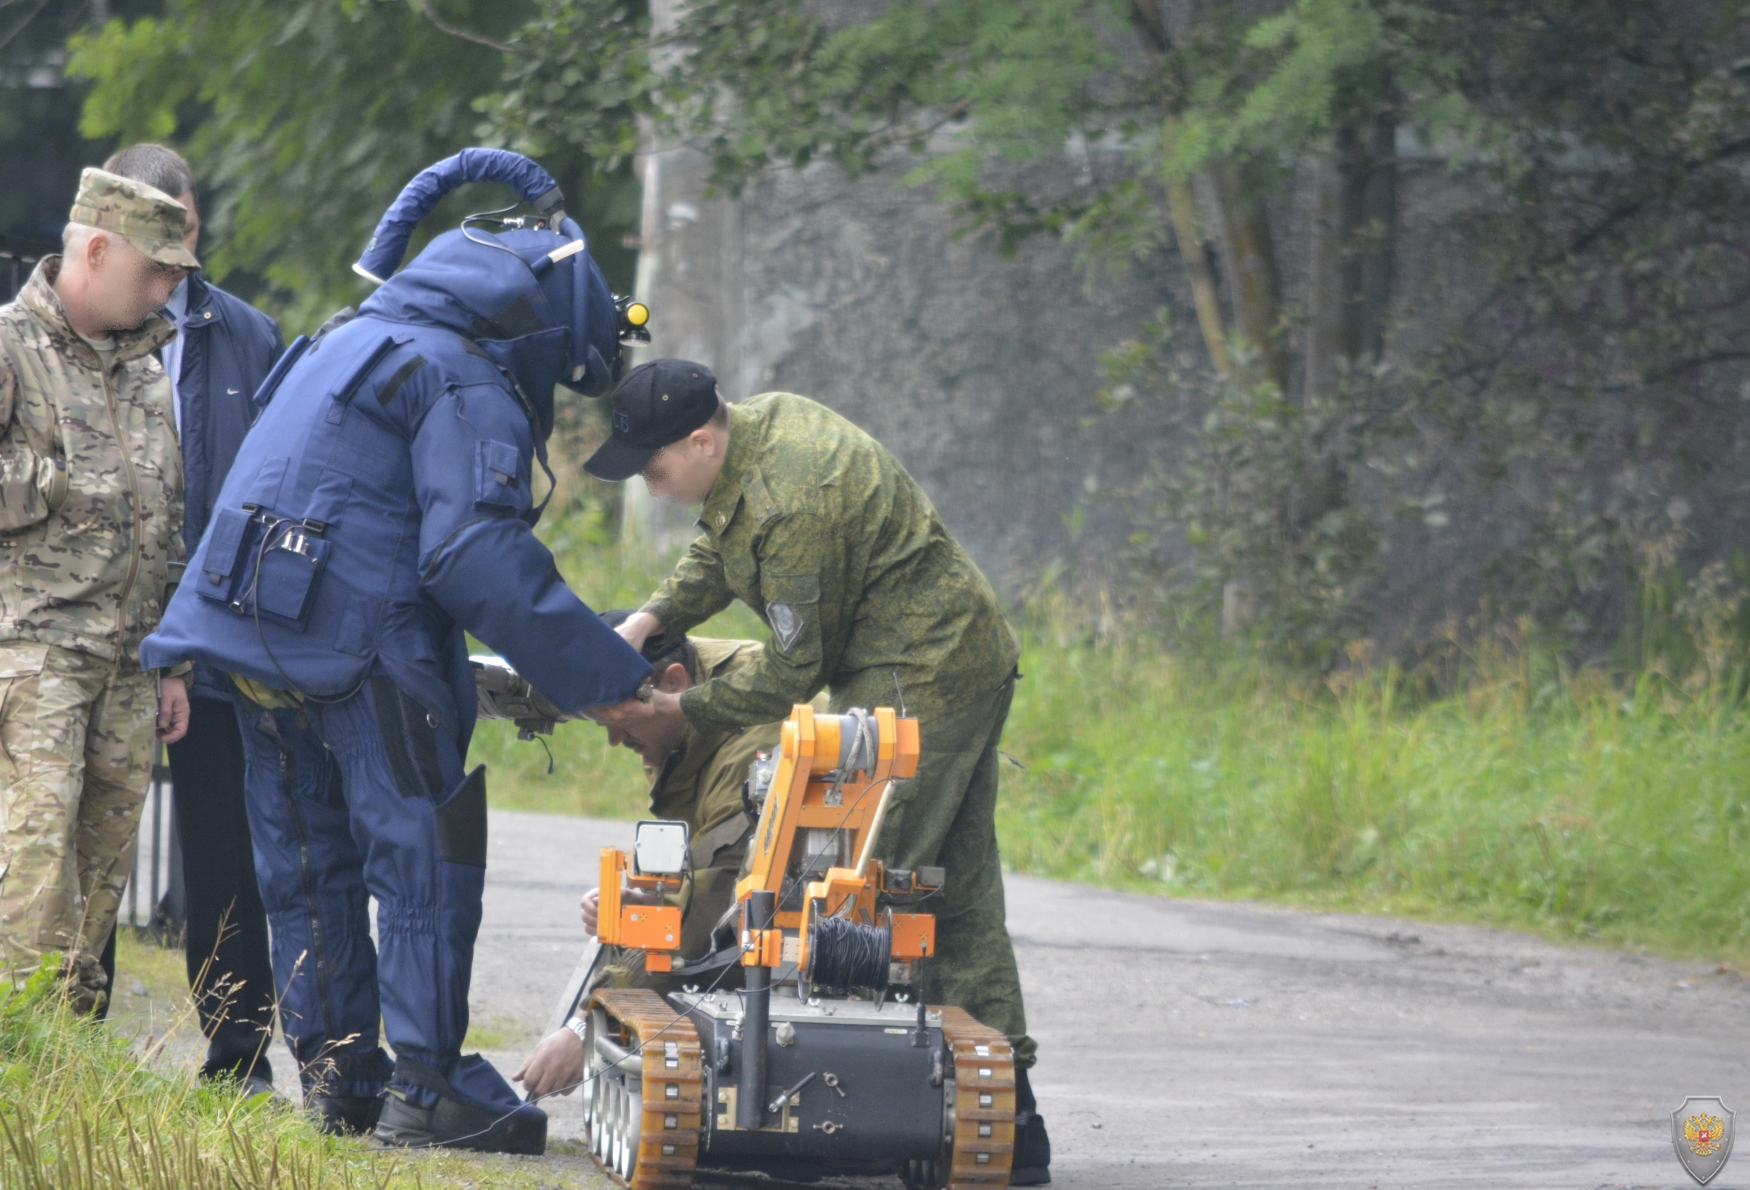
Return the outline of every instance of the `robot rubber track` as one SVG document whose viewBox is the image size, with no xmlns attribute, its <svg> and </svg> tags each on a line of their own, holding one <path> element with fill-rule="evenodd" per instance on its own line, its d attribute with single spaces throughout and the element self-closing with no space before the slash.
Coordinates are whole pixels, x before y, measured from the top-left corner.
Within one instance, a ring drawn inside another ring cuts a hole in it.
<svg viewBox="0 0 1750 1190">
<path fill-rule="evenodd" d="M 602 989 L 590 996 L 591 1038 L 585 1108 L 591 1154 L 601 1169 L 618 1185 L 637 1190 L 684 1190 L 691 1187 L 703 1140 L 701 1047 L 693 1023 L 653 992 L 640 989 Z M 945 1121 L 944 1154 L 938 1162 L 910 1162 L 900 1175 L 911 1190 L 992 1190 L 1008 1185 L 1014 1141 L 1015 1079 L 1011 1045 L 1002 1033 L 981 1024 L 960 1008 L 939 1008 L 952 1065 L 946 1088 L 953 1122 Z"/>
</svg>

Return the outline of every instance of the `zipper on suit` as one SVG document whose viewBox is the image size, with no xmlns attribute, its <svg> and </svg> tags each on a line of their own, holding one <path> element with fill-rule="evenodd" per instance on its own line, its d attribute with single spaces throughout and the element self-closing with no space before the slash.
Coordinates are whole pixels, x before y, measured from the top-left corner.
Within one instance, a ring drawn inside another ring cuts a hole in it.
<svg viewBox="0 0 1750 1190">
<path fill-rule="evenodd" d="M 100 358 L 100 374 L 115 439 L 128 476 L 130 505 L 133 527 L 128 575 L 121 592 L 116 621 L 117 647 L 125 647 L 127 610 L 133 587 L 137 578 L 141 559 L 141 540 L 143 529 L 140 513 L 141 496 L 136 469 L 127 443 L 122 435 L 117 407 L 108 369 L 103 366 Z"/>
<path fill-rule="evenodd" d="M 279 752 L 282 792 L 289 809 L 298 846 L 302 888 L 310 923 L 312 956 L 324 1020 L 324 1030 L 332 1030 L 337 1024 L 331 1001 L 329 978 L 308 835 L 296 794 L 290 751 L 281 745 Z M 341 1039 L 329 1037 L 331 1043 Z"/>
</svg>

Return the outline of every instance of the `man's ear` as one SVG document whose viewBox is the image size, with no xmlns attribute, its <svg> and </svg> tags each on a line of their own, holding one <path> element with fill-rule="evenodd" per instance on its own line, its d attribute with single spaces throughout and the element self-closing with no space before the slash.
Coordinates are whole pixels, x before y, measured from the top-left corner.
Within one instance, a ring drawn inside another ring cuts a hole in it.
<svg viewBox="0 0 1750 1190">
<path fill-rule="evenodd" d="M 664 670 L 657 681 L 657 687 L 665 693 L 676 694 L 683 692 L 691 686 L 691 680 L 685 666 L 678 662 L 672 662 Z"/>
<path fill-rule="evenodd" d="M 715 440 L 707 427 L 701 427 L 691 432 L 688 436 L 688 440 L 700 454 L 709 455 L 715 449 Z"/>
<path fill-rule="evenodd" d="M 83 252 L 86 266 L 92 270 L 96 270 L 108 254 L 111 246 L 107 236 L 100 231 L 88 236 L 83 246 Z"/>
</svg>

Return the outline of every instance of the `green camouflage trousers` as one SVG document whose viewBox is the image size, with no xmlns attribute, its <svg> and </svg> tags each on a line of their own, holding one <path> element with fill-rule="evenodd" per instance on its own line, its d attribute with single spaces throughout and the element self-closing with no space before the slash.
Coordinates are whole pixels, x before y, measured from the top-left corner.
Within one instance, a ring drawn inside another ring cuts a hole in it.
<svg viewBox="0 0 1750 1190">
<path fill-rule="evenodd" d="M 35 970 L 44 951 L 63 951 L 80 970 L 93 966 L 112 929 L 129 874 L 155 746 L 156 682 L 131 656 L 112 662 L 81 652 L 38 643 L 0 642 L 0 972 L 17 982 Z"/>
<path fill-rule="evenodd" d="M 915 905 L 915 910 L 935 914 L 937 953 L 924 964 L 924 989 L 927 1002 L 961 1007 L 982 1023 L 1003 1032 L 1014 1046 L 1017 1068 L 1034 1064 L 1037 1044 L 1026 1034 L 1024 1006 L 1013 946 L 1006 927 L 1006 909 L 994 815 L 998 790 L 999 743 L 1015 686 L 1012 678 L 991 694 L 958 711 L 920 722 L 920 760 L 914 778 L 897 784 L 876 853 L 891 866 L 907 869 L 941 865 L 947 878 L 943 891 Z"/>
</svg>

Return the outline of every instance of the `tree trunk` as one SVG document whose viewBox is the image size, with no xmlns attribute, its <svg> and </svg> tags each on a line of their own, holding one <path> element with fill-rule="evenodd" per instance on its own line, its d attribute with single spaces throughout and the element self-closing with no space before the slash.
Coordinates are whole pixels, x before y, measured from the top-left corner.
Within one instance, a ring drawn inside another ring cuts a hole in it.
<svg viewBox="0 0 1750 1190">
<path fill-rule="evenodd" d="M 1361 296 L 1361 258 L 1354 238 L 1363 221 L 1368 172 L 1362 146 L 1353 125 L 1336 128 L 1329 144 L 1314 164 L 1313 209 L 1309 229 L 1308 315 L 1303 393 L 1308 402 L 1328 398 L 1334 393 L 1342 366 L 1354 362 L 1360 346 Z"/>
<path fill-rule="evenodd" d="M 1220 376 L 1232 376 L 1233 370 L 1227 347 L 1226 328 L 1221 312 L 1212 249 L 1206 237 L 1202 233 L 1191 186 L 1184 177 L 1169 177 L 1165 183 L 1170 213 L 1181 255 L 1189 277 L 1200 328 L 1213 365 Z M 1169 114 L 1164 125 L 1166 143 L 1170 147 L 1177 120 Z"/>
<path fill-rule="evenodd" d="M 1395 265 L 1395 240 L 1397 232 L 1397 201 L 1396 112 L 1378 114 L 1370 128 L 1369 173 L 1363 205 L 1365 220 L 1361 280 L 1361 323 L 1359 348 L 1362 358 L 1378 359 L 1382 353 Z"/>
<path fill-rule="evenodd" d="M 1288 385 L 1287 357 L 1283 342 L 1280 281 L 1265 201 L 1240 164 L 1229 160 L 1212 168 L 1211 175 L 1221 223 L 1223 252 L 1230 288 L 1235 333 L 1256 352 L 1255 379 L 1268 381 L 1285 393 Z"/>
<path fill-rule="evenodd" d="M 1395 121 L 1388 112 L 1363 125 L 1341 125 L 1315 166 L 1309 240 L 1308 314 L 1304 393 L 1309 401 L 1333 396 L 1343 368 L 1367 357 L 1377 358 L 1382 346 L 1394 257 L 1395 215 Z"/>
</svg>

